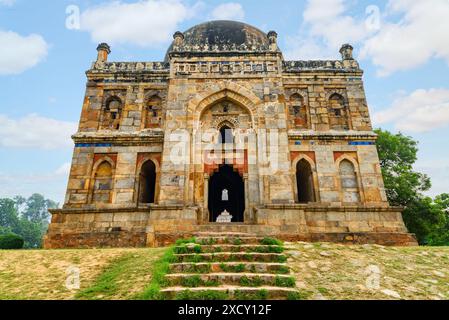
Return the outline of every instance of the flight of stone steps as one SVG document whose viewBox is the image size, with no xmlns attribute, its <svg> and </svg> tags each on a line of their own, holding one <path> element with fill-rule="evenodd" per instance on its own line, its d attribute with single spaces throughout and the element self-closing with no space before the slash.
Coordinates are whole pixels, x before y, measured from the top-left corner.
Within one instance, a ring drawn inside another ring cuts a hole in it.
<svg viewBox="0 0 449 320">
<path fill-rule="evenodd" d="M 284 250 L 282 243 L 274 239 L 258 237 L 250 234 L 240 233 L 218 233 L 208 232 L 199 234 L 194 238 L 176 246 L 170 266 L 170 272 L 165 276 L 167 286 L 160 291 L 166 299 L 193 300 L 260 300 L 297 299 L 297 293 L 295 279 L 290 274 L 290 270 L 286 264 L 287 257 L 283 254 Z"/>
</svg>

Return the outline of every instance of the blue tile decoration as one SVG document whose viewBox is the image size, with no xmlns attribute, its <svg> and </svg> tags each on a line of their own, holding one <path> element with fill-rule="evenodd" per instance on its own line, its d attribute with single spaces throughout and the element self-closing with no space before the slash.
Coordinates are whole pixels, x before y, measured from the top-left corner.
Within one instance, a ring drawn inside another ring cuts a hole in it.
<svg viewBox="0 0 449 320">
<path fill-rule="evenodd" d="M 295 145 L 300 145 L 303 143 L 300 141 L 295 141 Z"/>
<path fill-rule="evenodd" d="M 78 143 L 74 145 L 76 146 L 74 147 L 78 148 L 82 148 L 97 147 L 112 147 L 112 144 L 110 143 Z"/>
<path fill-rule="evenodd" d="M 351 141 L 350 140 L 349 145 L 354 146 L 365 146 L 373 145 L 377 144 L 373 141 Z"/>
</svg>

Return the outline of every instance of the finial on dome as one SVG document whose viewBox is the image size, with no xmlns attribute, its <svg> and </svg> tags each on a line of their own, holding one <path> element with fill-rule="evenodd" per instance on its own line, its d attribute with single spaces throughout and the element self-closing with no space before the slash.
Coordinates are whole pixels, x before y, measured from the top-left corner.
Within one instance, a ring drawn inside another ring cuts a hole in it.
<svg viewBox="0 0 449 320">
<path fill-rule="evenodd" d="M 342 60 L 354 60 L 353 55 L 353 47 L 349 44 L 345 44 L 341 47 L 340 52 L 342 56 Z"/>
<path fill-rule="evenodd" d="M 178 31 L 174 33 L 173 38 L 174 38 L 174 42 L 175 46 L 179 46 L 182 45 L 183 41 L 184 41 L 185 37 L 183 33 L 179 31 Z"/>
<path fill-rule="evenodd" d="M 107 62 L 108 58 L 108 56 L 111 52 L 111 48 L 110 47 L 107 43 L 100 43 L 97 48 L 98 54 L 97 58 L 97 62 Z"/>
<path fill-rule="evenodd" d="M 274 31 L 269 31 L 267 35 L 268 39 L 269 39 L 270 49 L 272 51 L 276 51 L 278 48 L 277 44 L 277 40 L 278 34 Z"/>
</svg>

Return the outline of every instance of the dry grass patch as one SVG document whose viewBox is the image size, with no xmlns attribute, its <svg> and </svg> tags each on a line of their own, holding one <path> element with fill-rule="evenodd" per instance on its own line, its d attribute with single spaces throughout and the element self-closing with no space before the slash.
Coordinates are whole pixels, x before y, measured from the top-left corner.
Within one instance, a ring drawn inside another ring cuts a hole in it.
<svg viewBox="0 0 449 320">
<path fill-rule="evenodd" d="M 391 247 L 386 247 L 375 245 L 351 246 L 323 243 L 324 244 L 287 243 L 289 258 L 288 263 L 296 277 L 299 289 L 310 293 L 309 299 L 348 299 L 353 300 L 372 299 L 449 299 L 449 247 L 409 247 L 405 248 Z"/>
<path fill-rule="evenodd" d="M 21 300 L 51 300 L 55 299 L 64 300 L 74 299 L 77 292 L 66 289 L 67 269 L 72 266 L 80 268 L 80 280 L 81 290 L 90 287 L 110 263 L 116 259 L 125 255 L 133 254 L 137 256 L 147 255 L 154 250 L 157 256 L 158 249 L 94 249 L 90 250 L 32 250 L 0 251 L 0 300 L 10 299 Z M 141 281 L 148 282 L 148 273 L 141 275 L 130 272 L 127 276 L 130 281 Z M 136 283 L 134 288 L 139 288 L 140 283 Z M 146 285 L 142 283 L 142 288 Z"/>
</svg>

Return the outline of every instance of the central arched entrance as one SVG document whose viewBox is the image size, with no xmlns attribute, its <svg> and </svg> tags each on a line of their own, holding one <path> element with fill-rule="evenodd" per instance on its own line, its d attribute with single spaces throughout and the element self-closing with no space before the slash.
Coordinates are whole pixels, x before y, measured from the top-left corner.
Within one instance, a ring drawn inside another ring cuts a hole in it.
<svg viewBox="0 0 449 320">
<path fill-rule="evenodd" d="M 243 178 L 241 177 L 239 173 L 234 171 L 233 166 L 229 165 L 221 165 L 218 172 L 217 172 L 212 175 L 209 181 L 209 198 L 208 202 L 209 204 L 210 222 L 216 222 L 218 216 L 226 209 L 233 217 L 231 222 L 244 222 L 245 202 L 245 190 Z"/>
</svg>

